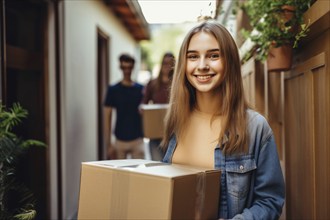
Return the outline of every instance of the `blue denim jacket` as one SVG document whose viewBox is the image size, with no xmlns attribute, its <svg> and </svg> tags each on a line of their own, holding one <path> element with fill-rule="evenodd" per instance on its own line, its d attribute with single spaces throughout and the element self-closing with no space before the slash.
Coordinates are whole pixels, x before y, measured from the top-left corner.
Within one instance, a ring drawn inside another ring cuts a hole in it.
<svg viewBox="0 0 330 220">
<path fill-rule="evenodd" d="M 215 147 L 214 158 L 215 169 L 219 169 L 222 171 L 221 178 L 221 190 L 219 206 L 219 212 L 218 217 L 225 219 L 266 219 L 264 220 L 278 219 L 281 213 L 285 198 L 285 186 L 282 171 L 280 165 L 276 146 L 273 134 L 271 129 L 265 118 L 255 111 L 248 110 L 248 115 L 249 121 L 248 125 L 249 135 L 249 151 L 247 155 L 233 156 L 224 155 L 218 145 Z M 174 135 L 169 142 L 166 154 L 163 159 L 163 162 L 171 163 L 172 157 L 176 147 L 177 141 Z"/>
</svg>

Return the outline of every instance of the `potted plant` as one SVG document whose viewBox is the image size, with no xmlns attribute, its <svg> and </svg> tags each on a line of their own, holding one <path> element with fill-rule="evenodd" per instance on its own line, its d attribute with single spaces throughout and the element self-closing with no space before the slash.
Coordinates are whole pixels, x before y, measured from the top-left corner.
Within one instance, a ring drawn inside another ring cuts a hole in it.
<svg viewBox="0 0 330 220">
<path fill-rule="evenodd" d="M 240 3 L 240 7 L 246 12 L 250 20 L 250 23 L 253 29 L 249 31 L 243 29 L 243 35 L 255 43 L 256 59 L 264 61 L 267 60 L 268 71 L 275 70 L 287 70 L 291 68 L 292 52 L 292 48 L 296 48 L 300 40 L 307 35 L 308 27 L 303 18 L 303 14 L 310 6 L 312 0 L 248 0 Z M 271 61 L 276 61 L 277 57 L 288 63 L 284 64 L 279 64 L 279 66 L 274 65 Z"/>
<path fill-rule="evenodd" d="M 22 155 L 30 146 L 45 146 L 45 144 L 36 140 L 24 140 L 17 136 L 13 131 L 14 128 L 22 122 L 22 119 L 27 117 L 28 112 L 18 104 L 13 104 L 12 108 L 6 109 L 0 101 L 0 219 L 34 219 L 36 215 L 36 212 L 34 208 L 35 200 L 32 193 L 25 187 L 23 183 L 18 182 L 15 177 L 16 165 L 20 155 Z"/>
</svg>

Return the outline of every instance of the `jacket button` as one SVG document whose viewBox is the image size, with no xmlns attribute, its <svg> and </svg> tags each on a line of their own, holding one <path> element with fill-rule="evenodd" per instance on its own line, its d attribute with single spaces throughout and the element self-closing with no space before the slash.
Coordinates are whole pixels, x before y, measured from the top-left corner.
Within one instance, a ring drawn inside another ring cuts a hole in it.
<svg viewBox="0 0 330 220">
<path fill-rule="evenodd" d="M 244 170 L 244 166 L 242 165 L 240 165 L 239 169 L 242 170 Z"/>
</svg>

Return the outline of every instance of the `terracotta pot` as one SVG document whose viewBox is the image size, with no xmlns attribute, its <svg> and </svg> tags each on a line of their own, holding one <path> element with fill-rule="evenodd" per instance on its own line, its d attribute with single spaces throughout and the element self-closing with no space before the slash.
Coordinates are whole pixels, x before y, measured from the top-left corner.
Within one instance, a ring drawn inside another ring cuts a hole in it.
<svg viewBox="0 0 330 220">
<path fill-rule="evenodd" d="M 267 66 L 268 72 L 273 71 L 286 71 L 290 69 L 291 69 L 292 63 L 292 54 L 293 52 L 292 45 L 287 44 L 280 47 L 276 47 L 272 46 L 270 49 L 267 59 Z M 295 11 L 295 7 L 293 6 L 288 5 L 284 5 L 281 7 L 282 11 L 279 15 L 279 21 L 278 25 L 284 30 L 286 27 L 286 23 L 290 21 L 294 16 Z M 297 32 L 297 26 L 295 25 L 290 28 L 289 32 Z M 273 45 L 276 45 L 276 42 L 273 42 Z"/>
<path fill-rule="evenodd" d="M 267 59 L 267 68 L 268 72 L 273 71 L 286 71 L 291 69 L 292 61 L 292 50 L 293 50 L 291 45 L 283 45 L 283 46 L 275 48 L 276 47 L 272 47 L 269 52 Z"/>
<path fill-rule="evenodd" d="M 292 19 L 294 15 L 296 8 L 293 6 L 288 5 L 284 5 L 281 7 L 282 11 L 282 17 L 284 20 L 286 22 Z"/>
</svg>

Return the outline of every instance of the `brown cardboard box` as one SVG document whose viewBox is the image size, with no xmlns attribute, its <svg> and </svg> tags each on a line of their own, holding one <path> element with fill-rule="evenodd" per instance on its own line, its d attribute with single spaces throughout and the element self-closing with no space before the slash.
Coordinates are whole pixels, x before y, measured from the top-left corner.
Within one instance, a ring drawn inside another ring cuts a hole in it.
<svg viewBox="0 0 330 220">
<path fill-rule="evenodd" d="M 145 105 L 141 105 L 143 121 L 143 125 L 144 137 L 153 139 L 154 138 L 161 138 L 163 137 L 164 129 L 164 119 L 166 112 L 168 108 L 168 104 L 143 104 Z"/>
<path fill-rule="evenodd" d="M 79 203 L 78 219 L 183 219 L 216 219 L 218 208 L 220 181 L 220 171 L 201 168 L 196 168 L 174 164 L 169 164 L 146 160 L 129 159 L 127 160 L 113 160 L 89 162 L 82 163 L 81 179 Z"/>
</svg>

